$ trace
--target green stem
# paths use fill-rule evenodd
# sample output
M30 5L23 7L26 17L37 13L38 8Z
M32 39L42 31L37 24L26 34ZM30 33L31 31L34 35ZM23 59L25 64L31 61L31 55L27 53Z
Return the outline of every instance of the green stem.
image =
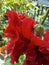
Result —
M41 24L43 25L49 13L49 9L48 9L45 15Z

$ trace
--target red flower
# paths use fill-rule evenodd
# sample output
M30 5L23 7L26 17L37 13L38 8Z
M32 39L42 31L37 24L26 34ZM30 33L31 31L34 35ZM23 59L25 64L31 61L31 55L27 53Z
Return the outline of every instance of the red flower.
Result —
M25 60L23 65L43 65L41 64L45 65L49 65L49 31L46 31L44 35L44 39L42 40L38 35L37 37L34 33L34 25L39 24L37 23L32 19L28 18L25 16L23 15L25 14L19 15L15 12L11 11L6 14L6 15L8 18L8 22L9 24L6 30L5 31L5 35L10 38L11 38L11 40L8 44L7 46L7 50L10 54L11 59L11 63L14 64L14 62L18 62L18 59L20 55L25 54L26 54L26 60Z

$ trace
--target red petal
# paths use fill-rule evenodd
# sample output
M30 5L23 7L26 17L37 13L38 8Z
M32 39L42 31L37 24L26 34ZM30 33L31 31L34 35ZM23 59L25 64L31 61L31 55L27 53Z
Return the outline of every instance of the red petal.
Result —
M31 43L29 44L29 48L33 47L34 46L45 47L46 47L48 46L47 42L46 42L39 37L33 34L31 39Z
M23 14L25 13L19 15L19 16L22 21L23 19L27 17Z
M26 59L23 65L36 65L35 58L36 60L36 54L34 50L33 51L33 47L32 49L28 49L26 52Z
M44 39L48 44L49 42L49 31L46 31L44 35Z
M10 58L11 56L11 62L14 63L14 62L18 62L18 60L20 56L20 55L24 54L27 48L29 42L26 40L22 38L23 39L19 39L19 40L15 42L14 50L13 48Z
M27 18L26 17L23 21L22 26L22 33L24 37L30 39L34 30L33 27L34 29L35 21L34 20Z
M8 23L14 25L14 26L19 25L21 24L19 15L15 12L13 11L9 11L9 13L8 11L6 15L8 18Z
M15 38L15 36L18 40L19 36L19 35L15 28L12 27L14 26L8 26L6 30L4 32L5 36L9 37L10 38Z
M12 39L7 45L6 49L8 53L12 53L11 52L13 49L15 41L18 41L14 39Z
M43 47L42 47L40 48L39 49L39 50L44 56L47 61L49 61L49 50L47 48Z

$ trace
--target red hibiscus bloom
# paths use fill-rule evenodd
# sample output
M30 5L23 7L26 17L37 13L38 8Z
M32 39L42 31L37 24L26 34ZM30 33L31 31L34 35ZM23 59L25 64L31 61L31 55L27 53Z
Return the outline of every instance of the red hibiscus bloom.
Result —
M7 50L10 54L11 59L11 63L14 64L14 62L18 62L18 59L20 55L25 54L26 54L26 60L25 60L23 65L43 65L41 64L45 65L49 65L49 31L46 31L44 34L44 39L43 40L38 36L34 34L34 26L37 24L39 23L37 23L32 19L28 18L25 16L23 15L25 14L19 15L15 12L11 11L6 14L6 15L8 18L8 22L9 24L6 30L5 31L5 35L10 38L11 38L11 40L8 44L7 46Z

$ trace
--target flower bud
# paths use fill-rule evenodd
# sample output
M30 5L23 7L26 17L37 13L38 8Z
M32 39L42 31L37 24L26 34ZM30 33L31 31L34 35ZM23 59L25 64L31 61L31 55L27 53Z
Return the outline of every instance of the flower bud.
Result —
M42 37L44 33L44 26L40 24L36 24L35 26L34 33L38 36Z

